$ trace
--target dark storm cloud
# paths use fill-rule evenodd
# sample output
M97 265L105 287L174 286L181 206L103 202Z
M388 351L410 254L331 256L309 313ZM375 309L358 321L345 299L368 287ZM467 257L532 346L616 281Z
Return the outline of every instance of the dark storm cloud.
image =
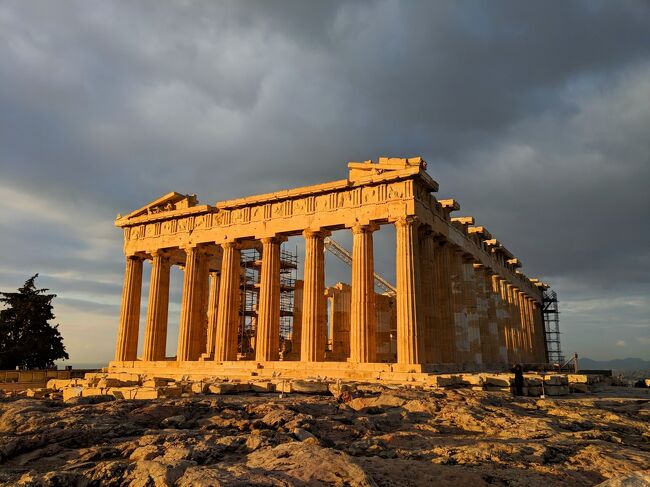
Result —
M568 347L579 348L581 339L603 320L598 305L616 309L616 326L584 352L606 355L622 333L627 344L650 333L637 327L647 322L650 269L648 215L650 96L650 8L646 2L404 2L382 1L336 2L59 2L13 1L0 4L0 195L4 201L0 215L2 288L20 285L32 269L47 273L48 285L67 299L66 307L89 313L94 301L99 315L118 301L122 267L120 232L111 226L115 214L130 211L168 191L196 192L202 203L345 177L345 162L387 155L423 155L444 196L454 197L525 263L524 272L551 280L564 300ZM375 244L379 268L391 279L389 233ZM646 348L638 347L620 351L640 355Z

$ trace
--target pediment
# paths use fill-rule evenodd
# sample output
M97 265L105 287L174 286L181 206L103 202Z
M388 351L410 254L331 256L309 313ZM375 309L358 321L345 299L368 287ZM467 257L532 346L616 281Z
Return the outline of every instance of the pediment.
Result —
M198 201L196 195L187 195L175 192L171 192L151 202L143 207L128 214L122 217L118 216L118 220L131 220L142 216L156 214L178 210L186 209L197 205Z

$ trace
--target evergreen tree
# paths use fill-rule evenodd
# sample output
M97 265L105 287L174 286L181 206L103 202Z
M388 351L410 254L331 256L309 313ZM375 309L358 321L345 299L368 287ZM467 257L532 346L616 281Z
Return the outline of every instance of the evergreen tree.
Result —
M36 274L25 282L24 286L14 293L0 292L0 300L4 305L4 309L0 310L0 369L14 369L18 366L29 368L43 368L54 367L54 360L68 358L58 326L48 323L54 319L52 301L56 294L45 294L49 289L36 289L34 282L38 274Z

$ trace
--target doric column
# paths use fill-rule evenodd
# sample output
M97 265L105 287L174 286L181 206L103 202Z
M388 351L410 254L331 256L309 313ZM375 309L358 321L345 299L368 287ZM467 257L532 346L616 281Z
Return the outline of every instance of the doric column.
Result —
M533 310L532 310L536 332L537 342L538 361L541 363L548 363L548 352L547 347L545 327L543 319L541 304L533 299L532 307L533 305Z
M166 252L159 249L152 252L152 264L150 281L149 294L143 353L143 360L148 361L165 360L168 317L170 270L171 266L169 256Z
M138 256L127 256L126 261L121 308L120 323L117 337L115 361L134 361L137 357L137 348L139 325L141 295L143 259Z
M521 327L520 314L515 298L517 290L512 284L508 283L506 285L506 293L509 306L510 325L513 347L513 355L516 363L522 362L521 332L520 331Z
M450 253L450 272L454 333L454 362L460 364L471 362L469 332L467 311L465 305L464 267L462 253L457 249L452 247Z
M455 359L455 338L454 317L452 293L452 283L450 273L450 263L451 245L444 240L439 240L434 253L434 265L435 289L434 293L435 299L434 307L435 340L438 344L436 348L438 349L441 363L453 363Z
M377 227L369 225L356 225L352 228L353 236L352 279L351 302L350 331L350 361L359 363L374 362L376 358L376 326L375 309L373 240L372 233Z
M438 298L435 294L435 249L436 245L433 234L429 227L421 226L419 235L420 253L420 282L421 288L420 292L421 304L423 312L422 327L423 325L423 336L420 338L423 342L423 354L420 361L427 363L442 363L441 348L441 344L435 316L435 303Z
M504 312L503 312L505 327L504 325L505 337L505 341L507 349L507 359L509 364L514 364L517 360L515 343L514 342L514 335L512 313L511 307L508 294L509 294L507 281L503 279L499 279L499 288L501 296L501 300Z
M206 304L205 293L205 283L202 283L204 276L207 280L207 273L205 269L204 249L195 246L185 248L186 255L179 329L177 356L177 361L190 361L197 360L201 354L201 335L204 330L202 324L202 315L205 311L202 307Z
M215 330L214 355L215 361L232 361L237 359L237 336L239 323L240 283L240 250L238 244L234 242L221 243L223 251Z
M524 354L524 362L534 362L533 352L532 333L527 304L527 297L521 290L517 294L519 307L521 314L522 336Z
M497 363L506 364L509 362L508 357L508 348L509 340L507 336L507 321L508 317L501 294L500 285L500 278L497 274L491 275L491 299L494 304L497 327Z
M494 364L498 362L497 353L498 355L498 328L496 320L496 311L494 302L492 299L490 271L481 264L474 264L476 281L477 301L477 310L480 332L480 343L482 360L484 364Z
M278 237L269 237L260 239L263 245L262 256L262 264L260 276L260 286L256 340L256 358L258 362L278 360L279 356L279 333L280 311L280 246L282 239Z
M325 344L322 331L325 321L325 303L324 299L325 283L324 254L324 240L325 233L320 231L305 230L303 234L305 242L304 284L303 291L301 339L301 351L300 360L310 362L323 361L325 357Z
M401 218L395 222L396 234L396 268L397 290L397 362L401 364L417 364L423 361L424 334L422 325L423 317L420 292L420 265L418 235L417 231L418 223L417 219L413 217Z
M482 364L481 345L481 334L478 307L478 298L476 274L474 267L474 259L466 254L463 258L463 298L464 308L467 318L467 334L469 342L469 362L479 365Z
M220 282L220 273L216 271L211 271L209 274L209 292L207 318L208 319L207 338L205 358L210 359L214 358L218 311L218 306Z

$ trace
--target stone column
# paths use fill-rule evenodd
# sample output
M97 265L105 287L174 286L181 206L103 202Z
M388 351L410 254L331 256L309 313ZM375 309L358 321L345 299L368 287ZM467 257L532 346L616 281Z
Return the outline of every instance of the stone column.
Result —
M350 361L357 363L375 362L376 358L376 328L374 300L375 296L374 287L374 272L373 239L372 232L377 228L373 225L357 225L352 228L353 234L352 281L351 300L350 333Z
M155 250L151 253L152 257L152 265L150 281L146 328L144 341L143 360L148 361L157 361L165 359L168 315L170 272L171 266L169 256L167 253L161 250Z
M324 299L325 283L324 254L324 242L325 232L306 230L302 233L305 239L305 254L301 338L301 351L300 360L308 362L323 361L325 357L325 344L322 331L325 320L325 303Z
M444 240L438 240L434 255L434 285L435 289L434 294L435 298L434 307L435 340L438 345L436 347L436 353L439 357L440 362L445 363L453 363L455 358L455 334L453 305L450 270L450 256L451 248L449 243ZM434 361L438 360L434 357Z
M223 254L218 298L214 348L215 352L214 359L219 362L237 360L237 337L239 322L240 284L240 250L238 244L234 242L227 242L222 244Z
M204 250L195 246L185 248L186 255L179 329L177 356L177 361L189 361L198 360L201 353L200 346L201 321L200 323L201 308L204 303L204 292L202 280L204 275L203 268Z
M516 349L514 341L514 333L513 326L512 311L508 295L509 293L507 281L503 279L499 279L499 288L501 296L501 300L504 312L503 312L505 327L505 341L507 349L507 359L509 364L511 365L517 362Z
M418 364L422 362L424 355L423 351L424 337L422 322L424 317L421 305L420 286L420 265L418 237L417 229L418 225L417 219L413 217L401 218L395 222L396 234L397 325L397 364Z
M478 365L482 364L481 345L481 334L478 310L478 296L476 274L474 267L474 259L466 254L463 258L463 298L464 308L467 318L467 334L469 342L469 362Z
M263 245L257 328L256 335L256 361L261 362L279 360L279 333L280 311L280 246L282 239L277 237L268 237L261 239Z
M217 324L219 292L220 284L220 274L216 271L211 271L209 274L209 292L207 317L208 321L207 336L205 359L213 359L215 351L215 341Z
M517 294L519 307L521 312L522 336L524 355L524 361L529 363L531 362L535 362L533 355L533 349L531 325L529 319L529 314L527 306L527 298L524 292L519 291Z
M508 283L506 285L506 293L509 306L510 323L510 327L513 346L513 352L514 360L517 364L522 361L521 350L522 352L521 345L520 330L521 326L520 319L520 314L515 299L517 289L512 284Z
M115 361L133 361L137 359L137 348L139 324L141 296L143 259L138 256L127 256L126 261L119 328L117 337Z
M508 364L508 345L509 341L507 335L507 313L501 296L500 285L500 277L496 274L491 275L491 299L494 305L497 328L497 348L496 352L497 356L497 363L504 364Z
M437 299L435 295L435 249L436 245L433 234L430 228L421 226L419 239L420 247L420 262L421 304L424 316L422 321L423 327L423 354L420 361L427 363L442 363L441 348L441 344L436 324L435 307L435 303Z
M492 300L490 271L481 264L474 264L476 281L477 299L477 311L479 323L480 333L481 356L484 364L494 364L498 362L497 356L498 330L496 319L496 311L494 301Z
M538 341L538 360L542 363L548 363L548 354L546 338L546 334L545 327L543 319L541 304L537 301L533 301L533 312L535 327L537 331Z
M454 356L454 363L461 364L471 362L468 317L464 297L465 293L464 284L464 267L462 255L460 251L452 247L450 253L450 270L451 292L453 315L454 345L455 343Z

